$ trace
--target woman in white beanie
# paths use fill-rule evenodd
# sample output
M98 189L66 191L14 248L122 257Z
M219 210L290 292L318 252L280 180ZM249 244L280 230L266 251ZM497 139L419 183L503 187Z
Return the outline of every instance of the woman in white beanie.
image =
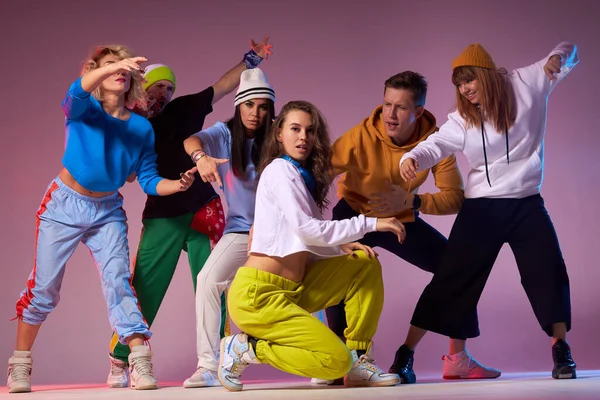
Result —
M262 70L255 68L243 72L238 90L234 99L235 111L234 115L227 123L220 122L186 139L184 143L185 149L197 166L202 180L206 182L216 183L223 189L228 208L224 234L213 250L197 278L196 301L198 366L193 375L184 382L184 387L190 388L220 385L217 375L218 362L217 355L220 341L221 305L221 296L238 268L246 261L250 230L254 220L254 208L257 183L256 168L260 160L260 154L265 132L269 132L274 115L275 92L267 80Z

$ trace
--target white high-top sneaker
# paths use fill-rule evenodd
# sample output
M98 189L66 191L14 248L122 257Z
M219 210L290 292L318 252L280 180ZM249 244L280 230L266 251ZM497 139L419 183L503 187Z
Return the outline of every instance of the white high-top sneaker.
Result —
M219 382L218 375L217 371L213 371L209 369L202 367L197 367L197 368L193 375L189 378L185 380L183 386L186 388L195 388L204 387L221 386L221 383Z
M140 345L132 348L132 350L128 358L129 362L130 373L131 389L144 390L157 389L158 387L157 382L153 374L153 366L151 361L152 353L149 347L144 345Z
M500 376L501 372L498 370L484 366L472 357L467 350L462 351L462 352L451 355L445 355L441 358L444 360L443 375L443 379L492 379Z
M123 388L129 386L129 368L127 363L115 358L109 354L110 366L110 371L107 380L107 385L111 388Z
M31 351L19 351L15 350L13 356L9 358L7 385L10 393L14 393L31 392L31 384L30 380L32 367Z
M375 361L370 357L368 349L366 353L359 356L356 350L351 350L351 354L353 359L353 365L350 371L344 378L344 385L347 387L367 387L390 386L400 384L400 378L397 374L391 373L387 373L377 366L375 365Z
M248 336L244 333L240 333L232 336L227 336L221 340L220 349L220 355L218 375L218 379L225 388L231 391L241 391L243 387L240 378L245 368L251 363L260 363L257 359L254 350L248 341Z

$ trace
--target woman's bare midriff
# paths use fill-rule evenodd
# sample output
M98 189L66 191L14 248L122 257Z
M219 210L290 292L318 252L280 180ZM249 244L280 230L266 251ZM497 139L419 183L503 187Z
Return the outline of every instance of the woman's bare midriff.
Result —
M64 184L78 193L88 197L99 198L107 196L115 192L97 192L91 191L85 188L79 184L66 168L63 168L59 174L59 177Z
M282 258L256 254L250 255L245 265L245 266L254 268L274 274L295 282L300 282L303 280L306 268L309 252L299 252Z

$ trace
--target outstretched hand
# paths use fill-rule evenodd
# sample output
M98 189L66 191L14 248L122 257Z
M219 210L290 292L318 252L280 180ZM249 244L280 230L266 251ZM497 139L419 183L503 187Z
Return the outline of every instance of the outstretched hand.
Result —
M546 75L550 80L553 80L557 78L553 75L560 73L562 64L561 56L556 54L550 57L547 62L544 66L543 68Z
M179 174L181 178L179 181L180 187L180 191L186 191L193 183L195 179L195 174L197 171L197 167L194 167L184 173Z
M410 158L406 158L400 166L400 175L404 181L409 182L416 179L418 170L419 170L419 166L418 162L414 159Z
M211 183L216 182L219 186L219 188L223 188L222 180L218 171L218 166L225 163L229 161L229 159L223 159L213 158L207 155L198 160L196 164L199 174L203 181Z
M143 71L142 63L143 63L149 60L145 57L130 57L132 58L127 58L111 64L107 65L113 73L124 72L138 71L139 72Z
M406 237L406 231L405 226L401 223L395 218L391 217L392 218L378 218L377 220L376 227L377 231L382 232L391 232L397 235L399 243L403 243L403 242Z
M250 39L250 44L251 48L255 53L261 57L266 60L268 59L268 56L272 54L272 50L271 50L273 46L272 44L268 44L269 37L268 36L264 38L262 42L258 43L257 43L252 39Z

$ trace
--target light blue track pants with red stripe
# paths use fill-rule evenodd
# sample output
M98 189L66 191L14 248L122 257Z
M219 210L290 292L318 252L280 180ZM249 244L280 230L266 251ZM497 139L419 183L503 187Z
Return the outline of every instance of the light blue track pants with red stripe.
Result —
M76 192L65 184L57 177L49 186L36 216L36 237L34 266L27 282L27 287L21 294L16 306L18 318L27 324L40 325L59 302L61 286L66 264L80 242L84 243L89 249L96 263L102 283L102 289L108 308L109 323L118 336L121 343L126 344L126 339L134 334L141 334L148 338L152 335L141 313L132 287L130 283L129 256L126 215L123 207L123 198L118 192L102 198L87 197Z

